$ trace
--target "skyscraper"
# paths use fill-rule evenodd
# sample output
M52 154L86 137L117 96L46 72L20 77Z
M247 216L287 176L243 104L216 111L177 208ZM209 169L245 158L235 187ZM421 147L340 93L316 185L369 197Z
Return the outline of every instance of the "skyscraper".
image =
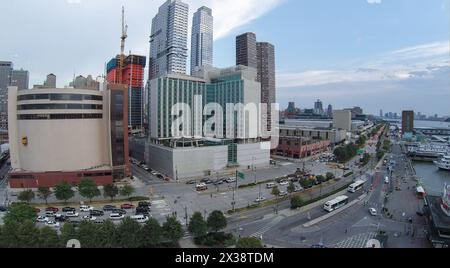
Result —
M11 80L11 73L13 69L13 63L8 61L0 61L0 89L5 89L5 91L10 84Z
M402 114L402 130L403 134L408 133L412 133L414 130L414 111L403 111Z
M142 128L144 123L143 120L143 105L144 71L146 64L146 57L137 55L130 55L125 58L123 73L119 75L120 68L119 67L119 62L120 56L111 59L107 65L107 79L108 83L111 83L127 85L128 89L128 101L129 99L128 107L129 125L133 128ZM122 80L119 80L120 76Z
M167 0L159 9L157 15L153 18L152 22L150 42L149 79L150 80L169 73L177 73L186 74L187 46L188 24L188 5L180 0Z
M257 56L256 35L253 33L245 33L236 37L236 65L242 65L254 68L257 68L258 61Z
M191 42L191 75L199 68L205 65L213 66L213 20L212 11L210 8L203 6L194 13L193 20Z
M45 83L44 81L44 86L47 88L56 88L56 76L54 74L50 74L48 75L47 76Z
M324 112L323 108L323 104L321 100L317 100L314 105L314 113L318 115L323 115Z
M261 103L267 105L267 122L268 130L271 131L271 105L276 103L275 66L275 56L274 47L272 44L265 42L256 42L257 52L257 79L261 84Z
M327 110L327 116L331 118L333 115L333 108L331 104L329 104Z
M11 74L11 86L17 86L18 90L28 89L29 87L29 72L25 70L21 69L22 70L13 70Z

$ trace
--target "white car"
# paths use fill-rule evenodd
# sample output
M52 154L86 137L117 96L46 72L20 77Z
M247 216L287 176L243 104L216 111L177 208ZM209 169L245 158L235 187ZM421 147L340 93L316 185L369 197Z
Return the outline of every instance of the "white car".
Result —
M285 191L281 191L279 194L280 197L287 196L288 194L289 193Z
M266 200L265 197L259 197L254 201L257 203L261 202Z
M70 212L66 212L66 217L79 217L79 214L76 212L68 211Z
M37 218L37 222L48 222L49 220L47 217L43 216L38 216Z
M385 180L385 184L389 184L390 182L389 177L386 177Z
M91 206L83 205L81 206L80 207L80 211L83 212L89 212L95 209Z
M294 192L300 192L304 190L302 186L295 186L295 188Z
M122 214L116 213L111 213L110 216L109 216L111 220L121 220L125 218L126 217Z
M133 216L130 218L138 222L139 223L145 223L150 219L146 216L142 215L137 215Z
M150 173L154 176L157 176L159 174L155 171L153 171Z
M228 178L226 180L227 183L231 183L236 182L236 178L232 177Z
M377 210L374 208L370 208L369 211L372 216L377 216Z
M95 221L98 219L96 217L88 215L85 216L84 215L82 219L85 220Z
M58 228L60 227L60 223L55 221L48 221L44 224L47 226L51 227Z
M289 185L289 182L287 181L282 181L278 184L280 184L280 186L285 186Z

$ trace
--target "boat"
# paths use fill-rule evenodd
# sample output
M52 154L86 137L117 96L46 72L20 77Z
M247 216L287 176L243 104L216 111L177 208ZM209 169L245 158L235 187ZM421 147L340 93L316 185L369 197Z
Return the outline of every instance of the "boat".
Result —
M450 171L450 153L449 155L445 155L439 160L438 161L434 161L435 165L439 167L439 169Z

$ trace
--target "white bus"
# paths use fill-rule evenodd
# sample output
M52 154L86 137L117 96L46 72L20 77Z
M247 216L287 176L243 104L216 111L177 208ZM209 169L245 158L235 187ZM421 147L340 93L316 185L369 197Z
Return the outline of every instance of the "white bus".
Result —
M340 196L336 198L325 203L323 207L325 211L331 212L344 206L348 203L348 197L344 195L345 196Z
M359 190L362 189L365 183L365 181L361 180L357 180L357 181L349 186L347 190L349 191L347 192L354 193Z

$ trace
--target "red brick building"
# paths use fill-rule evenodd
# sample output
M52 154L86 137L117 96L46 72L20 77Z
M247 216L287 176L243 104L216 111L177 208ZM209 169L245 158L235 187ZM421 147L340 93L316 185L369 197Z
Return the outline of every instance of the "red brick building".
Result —
M279 138L279 145L276 151L276 154L282 156L292 158L303 158L327 151L331 145L331 140L316 140L308 138L300 137L289 137L285 136Z

